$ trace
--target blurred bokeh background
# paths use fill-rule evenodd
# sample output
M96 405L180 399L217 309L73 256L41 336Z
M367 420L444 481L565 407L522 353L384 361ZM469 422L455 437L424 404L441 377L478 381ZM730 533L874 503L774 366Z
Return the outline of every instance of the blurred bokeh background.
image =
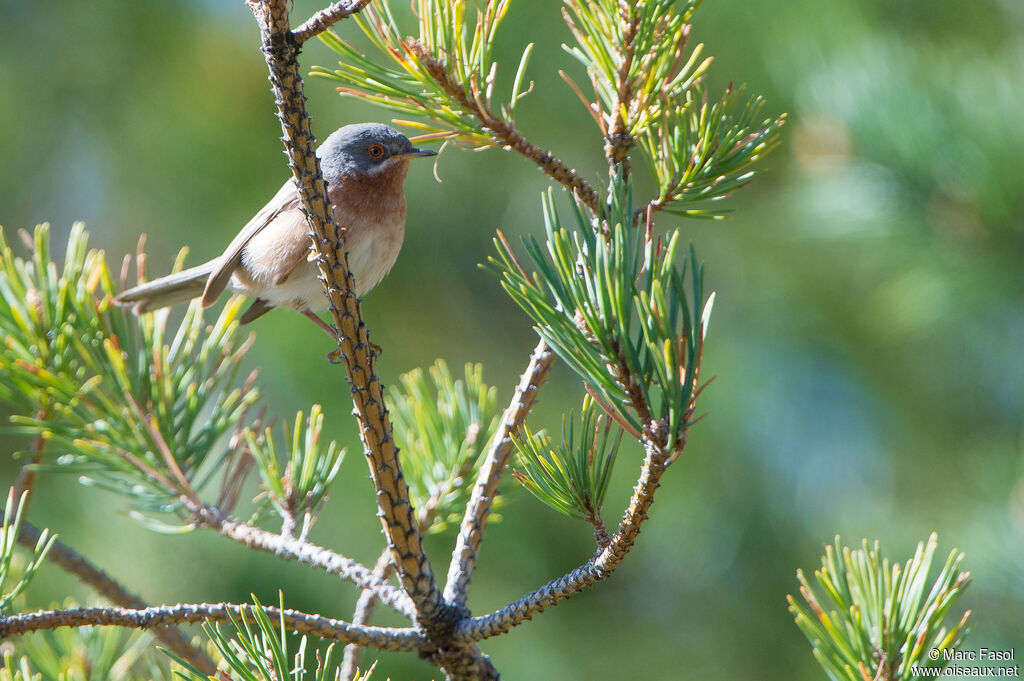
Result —
M790 112L783 143L754 184L730 199L731 221L678 221L703 261L717 299L706 354L705 376L715 376L685 456L670 470L637 548L610 580L483 647L507 678L644 679L823 679L785 606L798 568L810 569L836 532L849 542L878 538L889 555L903 560L934 530L942 552L961 548L974 581L961 603L975 614L967 648L1024 648L1024 10L1020 0L796 0L780 3L710 0L695 15L693 36L716 58L711 81L719 89L734 81L767 98L771 113ZM146 232L152 275L166 271L179 247L190 246L192 264L214 256L287 177L255 25L243 3L224 0L45 2L0 1L0 222L8 231L49 220L60 235L81 219L114 263ZM410 207L406 243L398 265L362 306L374 341L386 349L380 365L385 383L440 356L453 367L479 360L504 405L536 339L527 321L479 264L490 255L495 227L511 235L538 232L545 177L519 157L499 151L471 153L448 149L436 166L415 166L406 188ZM131 524L121 500L80 486L70 477L46 475L31 514L154 602L275 600L278 586L291 606L348 617L355 595L346 585L207 536L159 537ZM351 452L314 539L371 565L383 545L341 370L326 367L324 335L295 313L277 312L257 321L249 363L260 368L270 413L288 416L314 402L324 403L332 432ZM595 179L603 172L599 135L555 71L575 67L559 47L569 36L551 0L516 0L500 40L511 72L526 41L537 43L530 76L537 88L520 106L519 125L527 136ZM502 522L490 526L470 603L475 614L496 608L586 560L593 548L588 527L554 514L507 480ZM330 82L308 78L306 91L319 138L343 123L389 117L337 96ZM582 395L577 381L561 366L545 390L530 425L551 427ZM91 595L51 568L31 592L37 606ZM614 523L638 467L638 449L621 453L606 518ZM382 657L380 678L428 679L438 674L409 655ZM303 67L335 64L335 55L315 40L301 55ZM428 541L438 572L444 574L452 538L449 533ZM17 467L6 454L0 466L0 488L12 481ZM314 0L295 0L296 21L319 8Z

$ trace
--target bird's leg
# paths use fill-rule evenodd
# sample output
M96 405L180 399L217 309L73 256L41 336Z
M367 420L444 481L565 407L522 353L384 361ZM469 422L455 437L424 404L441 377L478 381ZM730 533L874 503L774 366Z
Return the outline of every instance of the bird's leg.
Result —
M333 340L337 341L337 332L333 327L327 324L317 315L310 310L304 308L299 311L316 324L320 328L328 334Z
M301 309L300 312L312 321L329 335L332 340L337 340L336 330L331 326L326 323L317 315L308 309ZM340 359L340 349L336 349L327 354L328 361L332 363L337 363ZM382 354L382 349L377 344L369 343L372 350L378 357Z
M299 311L313 322L326 333L328 334L333 341L337 342L337 333L335 329L327 324L317 315L310 310L302 307ZM340 360L341 350L336 348L327 354L327 360L333 364L337 364Z

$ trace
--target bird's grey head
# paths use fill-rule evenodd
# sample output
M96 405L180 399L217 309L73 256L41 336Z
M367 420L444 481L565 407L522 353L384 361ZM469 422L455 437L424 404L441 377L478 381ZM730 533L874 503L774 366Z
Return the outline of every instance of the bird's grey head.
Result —
M317 151L323 172L328 181L340 175L354 173L368 175L374 175L395 164L404 162L411 158L437 155L434 151L415 148L407 137L389 126L377 123L350 124L340 128L327 137Z

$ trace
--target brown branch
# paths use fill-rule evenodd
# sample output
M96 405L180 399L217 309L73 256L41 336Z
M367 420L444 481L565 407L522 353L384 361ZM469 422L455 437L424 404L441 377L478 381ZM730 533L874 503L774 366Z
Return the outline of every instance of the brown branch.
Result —
M592 507L588 507L587 514L584 519L594 527L594 535L599 551L604 550L611 542L611 537L608 533L606 527L600 514L600 509L596 509Z
M56 539L46 557L47 562L54 564L76 577L110 602L122 607L141 610L147 608L147 604L71 547ZM155 626L152 633L171 650L207 674L214 674L217 666L204 651L192 644L187 636L174 626ZM35 548L41 536L41 531L23 520L17 540L21 545L31 550ZM4 516L0 510L0 520Z
M342 242L345 231L337 229L318 162L297 61L298 44L289 27L288 0L250 0L249 4L260 26L263 51L267 62L283 133L283 138L303 210L306 216L317 264L325 286L338 339L340 354L349 381L362 441L376 492L379 515L402 585L416 606L417 622L433 632L446 630L447 612L425 553L399 460L380 382L376 373L376 355L371 349Z
M251 604L202 604L182 604L135 609L109 607L40 611L9 616L0 618L0 640L42 630L93 625L148 629L186 623L213 622L226 622L233 618L238 619L244 611L249 617L257 608ZM266 606L262 608L272 620L284 620L284 628L296 633L313 635L329 640L358 642L362 645L393 651L417 651L424 643L423 634L416 629L357 626L343 621L293 610L283 610Z
M35 466L40 462L42 452L45 446L45 439L41 433L34 437L29 449L30 457L21 467L13 488L14 499L18 500L23 499L23 517L27 514L32 495L37 478L37 470ZM41 419L46 417L40 415Z
M635 377L631 372L618 340L614 339L611 346L616 356L616 364L609 365L609 369L613 370L616 380L623 389L627 396L630 404L636 412L646 434L653 421L653 417L642 390Z
M467 457L467 459L453 477L442 483L419 510L419 527L421 533L425 533L430 527L441 504L441 500L455 488L461 485L472 470L477 457ZM377 598L372 591L365 590L360 594L353 616L353 624L368 624L375 608ZM357 644L348 644L345 649L343 662L341 668L341 679L347 681L354 678L359 665L361 649ZM393 568L390 551L386 548L379 557L374 567L373 574L383 580L390 578ZM479 432L479 424L473 422L465 440L472 446L476 443L476 436Z
M215 530L227 537L249 548L267 552L282 558L289 559L320 569L329 574L333 574L351 582L362 589L371 591L383 602L410 619L415 616L414 608L407 595L378 577L368 568L328 549L290 537L275 534L241 522L226 515L216 507L204 505L200 507L190 509L197 526Z
M633 492L630 502L616 531L608 545L594 558L578 568L513 603L490 614L461 621L455 632L455 638L477 641L505 633L515 626L531 618L549 607L606 578L614 571L632 547L654 499L654 494L660 484L660 479L665 470L670 452L664 451L649 441L644 444L647 451L639 478Z
M194 504L200 503L197 493L187 478L174 456L168 443L156 426L154 422L141 407L130 392L124 391L124 396L152 439L166 466L171 472L178 484L174 489Z
M362 648L357 644L351 643L345 646L343 661L339 671L339 677L341 681L350 681L355 678L359 665ZM356 625L364 625L370 622L377 600L374 594L370 591L364 591L360 594L351 622ZM389 579L393 569L390 552L386 547L379 557L374 567L373 574L381 580Z
M419 42L410 39L406 46L424 66L429 74L442 89L462 107L478 119L483 127L489 130L501 145L514 150L535 163L550 177L573 193L595 213L599 213L600 201L597 191L576 172L550 153L541 149L527 140L511 123L497 116L482 104L478 97L470 98L466 92L466 85L454 79L445 67L443 61L433 55Z
M622 43L618 48L620 60L617 76L616 100L612 109L614 117L611 127L605 141L605 153L613 174L620 165L627 175L629 170L629 152L634 142L629 132L626 117L630 108L634 92L631 74L635 56L635 40L639 25L640 18L635 6L630 3L620 3L620 17L624 24L623 28Z
M450 565L444 597L451 604L464 607L483 534L501 476L514 449L511 437L524 422L536 399L538 389L546 379L554 360L554 353L542 339L531 354L529 363L520 380L481 468L463 519Z
M360 11L369 4L370 0L351 0L347 1L342 0L312 15L308 20L292 31L292 35L297 44L301 45L309 39L327 30L331 25Z

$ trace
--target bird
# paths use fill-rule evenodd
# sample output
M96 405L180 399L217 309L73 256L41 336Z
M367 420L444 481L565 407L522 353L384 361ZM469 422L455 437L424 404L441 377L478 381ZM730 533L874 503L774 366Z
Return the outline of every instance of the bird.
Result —
M131 305L137 315L200 297L203 308L213 305L226 289L255 299L238 320L246 325L276 307L290 307L307 316L333 337L335 332L314 313L329 306L320 280L294 180L289 179L269 202L239 231L220 256L197 266L129 288L115 297L114 302L123 306ZM329 134L317 151L337 225L347 227L344 242L349 268L355 279L357 298L365 295L381 281L395 263L404 238L406 209L403 185L411 159L437 155L436 151L416 148L406 136L389 126L375 122L346 125Z

